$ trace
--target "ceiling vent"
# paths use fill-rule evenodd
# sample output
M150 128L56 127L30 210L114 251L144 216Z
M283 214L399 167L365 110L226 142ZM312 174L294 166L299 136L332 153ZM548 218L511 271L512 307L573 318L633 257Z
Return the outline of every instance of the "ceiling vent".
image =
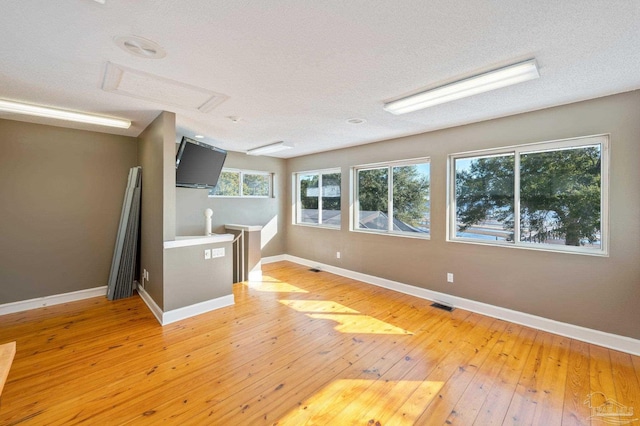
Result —
M125 51L135 56L150 59L160 59L166 57L166 51L158 44L150 40L136 36L122 36L114 39L115 44Z
M151 101L163 104L198 110L204 113L208 113L228 98L228 96L198 87L178 82L111 63L107 63L103 80L102 89L106 91L122 95Z

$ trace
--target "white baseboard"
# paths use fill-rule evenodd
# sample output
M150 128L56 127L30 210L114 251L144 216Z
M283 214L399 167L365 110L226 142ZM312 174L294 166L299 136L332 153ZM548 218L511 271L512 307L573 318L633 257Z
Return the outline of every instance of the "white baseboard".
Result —
M233 294L224 296L177 309L169 311L163 313L162 322L161 321L162 326L178 321L214 310L233 305L235 303Z
M445 302L455 307L552 333L635 355L640 355L640 340L553 320L480 302L422 288L325 264L289 255L273 256L278 259L272 261L284 260L315 268L331 273L428 300ZM271 261L266 262L263 258L263 263L271 263Z
M107 285L99 287L61 294L48 296L4 304L0 305L0 315L4 315L43 307L61 304L101 296L106 296L107 292Z
M266 264L278 262L287 260L287 255L282 254L284 255L279 255L267 257L262 258L261 261L262 264Z
M163 311L155 302L142 286L138 286L137 291L140 296L145 303L153 314L157 320L162 326L163 322Z
M232 305L235 303L233 295L228 295L169 311L163 312L162 310L142 287L138 287L138 292L142 299L147 305L158 321L162 326L217 309Z

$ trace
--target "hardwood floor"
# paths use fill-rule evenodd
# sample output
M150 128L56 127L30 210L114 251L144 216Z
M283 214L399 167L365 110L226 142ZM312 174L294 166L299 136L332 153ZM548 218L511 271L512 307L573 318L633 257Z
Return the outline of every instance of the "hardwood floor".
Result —
M236 305L161 327L138 296L111 303L102 297L0 317L0 343L17 340L17 352L0 404L0 425L29 424L52 425L85 423L95 425L123 424L238 425L244 424L317 425L495 424L538 425L622 424L640 417L640 358L458 309L450 313L430 307L430 302L323 272L315 273L295 264L284 262L264 266L264 281L255 285L235 284ZM596 411L597 406L619 410L612 417ZM626 424L640 425L640 419Z

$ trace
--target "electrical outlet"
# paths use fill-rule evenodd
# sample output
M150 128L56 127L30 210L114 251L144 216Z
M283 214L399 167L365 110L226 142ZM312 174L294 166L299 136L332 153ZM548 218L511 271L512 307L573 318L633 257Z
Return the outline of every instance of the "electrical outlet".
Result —
M341 254L338 250L338 252L336 252L336 258L339 259L341 258Z
M208 249L204 250L204 259L206 260L211 259L211 249Z
M454 282L454 277L453 273L447 273L447 282L452 283Z
M223 247L219 248L217 248L211 249L212 258L224 257L225 255L225 248Z

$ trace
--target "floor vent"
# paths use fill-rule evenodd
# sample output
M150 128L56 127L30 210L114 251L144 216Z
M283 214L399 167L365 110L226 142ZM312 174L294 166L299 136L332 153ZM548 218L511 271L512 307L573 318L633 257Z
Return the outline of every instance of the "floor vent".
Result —
M321 272L321 270L316 268L313 268L309 269L309 271L317 273L317 272Z
M436 302L435 302L430 305L431 306L440 309L450 312L451 312L455 309L453 308L455 307Z

